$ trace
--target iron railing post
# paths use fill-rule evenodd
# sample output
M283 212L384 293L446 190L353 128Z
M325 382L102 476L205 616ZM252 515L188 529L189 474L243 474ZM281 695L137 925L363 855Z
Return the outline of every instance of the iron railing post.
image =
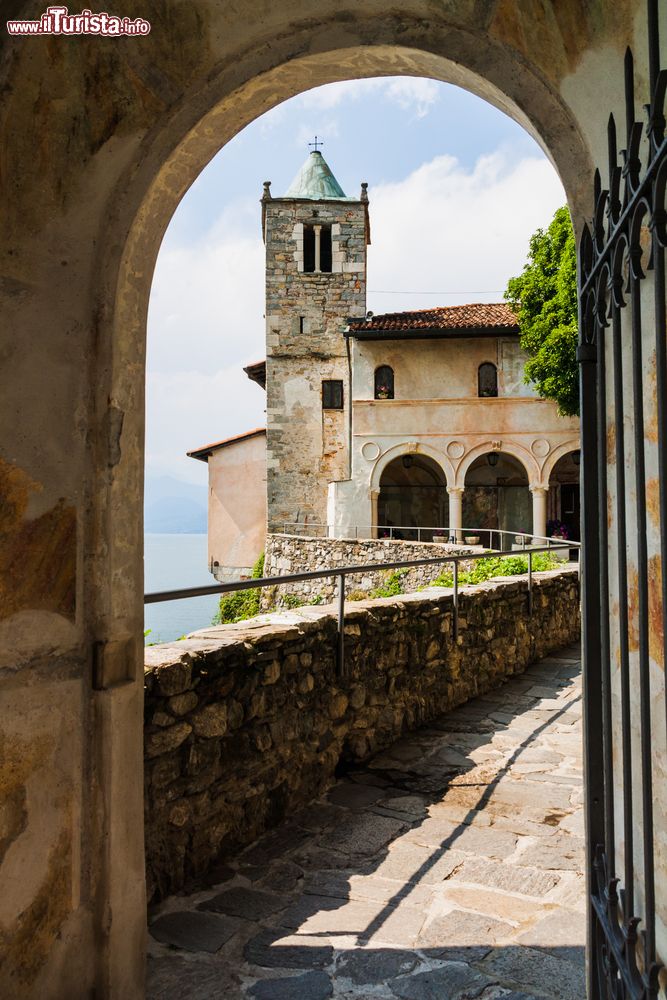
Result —
M456 643L458 639L458 610L459 606L458 602L459 598L458 589L458 560L453 560L453 587L454 591L453 598L453 634L454 642Z
M337 667L338 677L345 677L345 651L344 630L345 608L345 574L339 574L337 578L338 582L338 608L337 631Z
M532 548L528 548L528 607L529 617L532 617L533 613L533 592L532 569Z

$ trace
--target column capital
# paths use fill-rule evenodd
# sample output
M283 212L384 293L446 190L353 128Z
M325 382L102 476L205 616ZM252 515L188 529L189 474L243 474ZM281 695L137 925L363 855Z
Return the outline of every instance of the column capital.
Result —
M464 492L464 487L451 487L447 486L447 491L450 496L462 496Z
M547 486L536 484L530 484L529 487L530 492L538 496L547 494L550 488Z
M381 492L380 488L370 488L369 493L371 498L378 497L379 497Z

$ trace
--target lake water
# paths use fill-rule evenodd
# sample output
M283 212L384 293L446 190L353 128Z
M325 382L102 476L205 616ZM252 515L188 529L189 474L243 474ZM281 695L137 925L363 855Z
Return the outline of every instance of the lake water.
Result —
M216 582L208 571L207 534L145 534L144 541L145 592L150 592L212 584ZM144 628L151 630L146 642L167 642L179 638L183 635L210 625L219 603L219 595L211 595L203 597L145 605Z

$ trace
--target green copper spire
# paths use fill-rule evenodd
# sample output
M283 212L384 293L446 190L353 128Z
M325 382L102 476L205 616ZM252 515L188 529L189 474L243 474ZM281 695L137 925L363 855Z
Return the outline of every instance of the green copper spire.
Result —
M284 197L316 200L335 199L347 199L345 194L331 171L322 154L319 150L312 150Z

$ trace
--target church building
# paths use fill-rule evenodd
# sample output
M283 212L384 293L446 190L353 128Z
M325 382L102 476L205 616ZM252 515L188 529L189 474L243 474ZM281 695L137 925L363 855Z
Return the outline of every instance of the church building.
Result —
M266 254L266 360L245 368L249 378L266 390L266 433L260 429L188 452L209 465L209 551L211 571L221 580L246 572L264 543L264 532L430 541L472 534L489 543L493 529L579 538L579 421L559 416L555 403L539 398L523 380L524 361L516 318L506 304L475 304L379 315L366 312L367 254L370 232L367 184L362 183L358 199L345 195L319 149L312 151L285 195L275 197L266 181L262 199L262 223ZM239 491L238 467L246 469ZM264 476L259 450L265 448Z

